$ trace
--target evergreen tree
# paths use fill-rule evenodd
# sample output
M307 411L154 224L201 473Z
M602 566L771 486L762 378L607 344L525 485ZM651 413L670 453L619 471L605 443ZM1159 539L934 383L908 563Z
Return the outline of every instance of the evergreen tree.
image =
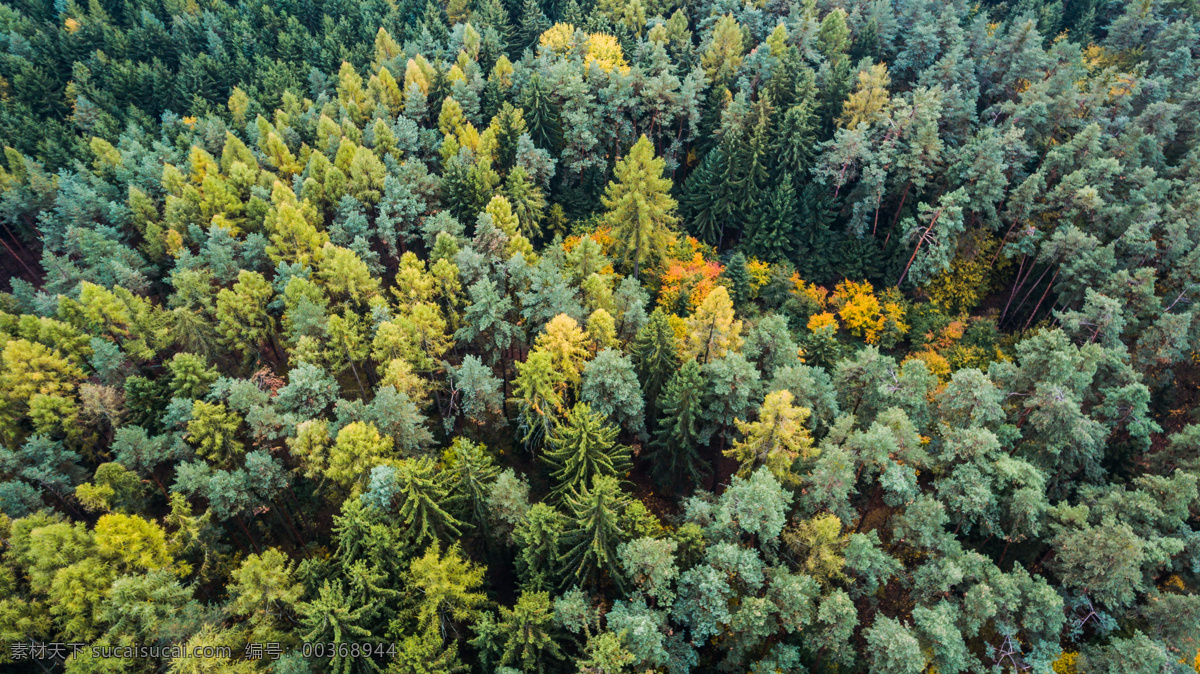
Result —
M299 604L297 608L303 619L304 641L321 642L332 646L335 650L330 663L332 671L349 674L354 671L370 671L378 669L369 656L353 654L341 645L349 642L360 643L373 643L377 640L364 625L370 621L379 608L373 604L354 606L340 580L333 583L326 582L320 588L318 596L311 601Z
M784 173L774 186L765 192L765 197L758 205L756 212L752 215L741 240L741 246L749 254L764 261L777 262L793 259L797 249L796 238L798 226L798 218L796 212L797 201L791 173Z
M690 173L684 184L681 202L685 213L688 230L701 240L715 245L721 238L726 218L731 217L730 208L733 202L732 195L725 195L722 190L727 184L724 179L728 167L732 165L734 158L727 158L720 145L709 151L704 157L697 168Z
M608 347L601 351L588 363L584 372L580 394L581 402L589 404L595 413L631 433L641 433L644 428L644 403L640 387L633 366L628 357Z
M702 401L704 382L699 363L689 359L668 381L659 399L660 417L648 457L652 469L659 483L677 488L681 485L697 485L709 470L699 453L703 420L703 406Z
M575 521L564 535L564 543L568 547L560 559L566 575L571 581L587 584L596 584L602 576L607 576L619 589L625 586L617 564L616 548L623 540L625 533L619 526L619 518L627 503L626 497L621 492L616 478L603 475L596 475L592 478L591 487L567 496L566 503Z
M723 272L723 277L728 281L731 297L735 307L746 307L750 305L752 298L751 280L746 265L747 261L744 254L738 252L731 257Z
M427 457L416 459L405 459L390 465L377 466L372 469L368 488L362 497L364 502L388 512L395 512L406 531L406 537L417 544L459 536L462 523L451 515L446 508L453 505L457 499L450 497L449 474L438 472L432 460Z
M545 458L555 469L552 475L557 482L555 493L564 498L583 489L597 476L620 476L629 468L630 449L616 443L617 428L609 424L603 415L596 412L585 402L580 402L555 426Z
M659 307L652 312L647 322L637 333L631 348L632 360L642 387L649 422L654 425L658 417L658 400L667 382L679 369L679 361L677 341L665 311Z
M557 642L552 629L554 614L548 592L522 592L513 608L501 607L498 622L489 613L474 627L479 636L470 643L485 653L485 662L494 657L500 671L506 670L506 665L518 665L526 672L544 673L547 662L565 659L565 654Z
M550 94L539 73L535 72L524 89L522 95L521 105L530 137L537 147L555 153L562 145L562 131L558 107L552 100Z

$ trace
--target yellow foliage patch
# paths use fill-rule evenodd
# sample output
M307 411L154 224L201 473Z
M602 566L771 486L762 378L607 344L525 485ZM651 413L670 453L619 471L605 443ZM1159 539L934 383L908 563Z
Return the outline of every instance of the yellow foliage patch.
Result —
M1063 652L1052 664L1052 668L1055 674L1078 674L1077 664L1078 652Z
M806 327L811 331L815 332L826 326L832 326L836 332L839 326L837 319L832 312L821 312L810 317Z
M757 297L759 290L769 282L770 278L770 264L759 260L755 258L750 258L746 264L746 269L750 279L750 285L753 296Z
M790 280L794 286L791 292L795 295L807 298L811 300L817 305L823 308L827 306L828 297L829 293L827 289L805 281L797 274L793 274Z
M602 71L609 72L616 68L623 73L629 72L630 68L624 58L622 49L614 36L601 33L588 34L584 55L585 63L589 66L594 62ZM540 36L539 45L561 55L567 55L572 52L575 26L567 23L557 23Z

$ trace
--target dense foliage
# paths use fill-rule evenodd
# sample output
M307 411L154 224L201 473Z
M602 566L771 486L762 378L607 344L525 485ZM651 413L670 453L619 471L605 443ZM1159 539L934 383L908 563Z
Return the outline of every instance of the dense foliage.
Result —
M66 672L592 672L1200 672L1200 7L1188 0L967 2L963 0L522 0L281 0L14 0L0 6L0 239L8 292L0 295L0 626L2 641L229 648L229 657L108 659L83 649L59 664ZM0 667L34 671L9 650ZM302 643L335 645L306 659Z

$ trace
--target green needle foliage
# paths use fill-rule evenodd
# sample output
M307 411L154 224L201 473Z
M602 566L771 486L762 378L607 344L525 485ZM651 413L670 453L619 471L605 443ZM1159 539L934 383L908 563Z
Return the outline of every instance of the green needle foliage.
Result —
M562 497L581 491L597 476L609 477L623 476L630 466L630 449L615 442L619 430L607 422L603 416L593 411L589 405L581 402L576 405L554 429L545 458L553 468L552 477L558 482L554 492Z
M20 644L80 643L65 672L503 674L752 672L1191 672L1200 649L1200 218L1200 18L1195 1L702 2L698 0L399 0L384 2L9 2L0 6L0 635L0 670L27 671ZM92 658L94 650L137 645L222 648L217 657Z

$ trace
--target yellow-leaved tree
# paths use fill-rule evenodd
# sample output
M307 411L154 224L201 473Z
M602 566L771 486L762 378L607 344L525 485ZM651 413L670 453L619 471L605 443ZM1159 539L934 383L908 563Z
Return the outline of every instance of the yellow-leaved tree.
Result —
M754 422L734 421L744 438L723 453L741 463L738 475L747 478L758 466L765 466L784 484L795 484L799 478L790 469L796 458L807 458L814 454L813 440L805 423L812 413L810 409L794 405L794 396L789 390L779 390L768 394L759 410L758 420Z
M603 221L612 228L612 235L616 240L619 253L626 264L632 264L634 278L638 278L642 262L658 257L662 253L671 237L670 227L678 221L675 200L670 196L671 180L663 177L665 161L655 156L652 144L644 134L614 169L615 180L608 184L602 202L608 210Z
M735 319L732 301L725 287L719 286L710 293L696 310L686 321L686 333L683 354L686 360L699 357L703 364L712 359L722 357L730 350L740 349L741 341L742 322Z

